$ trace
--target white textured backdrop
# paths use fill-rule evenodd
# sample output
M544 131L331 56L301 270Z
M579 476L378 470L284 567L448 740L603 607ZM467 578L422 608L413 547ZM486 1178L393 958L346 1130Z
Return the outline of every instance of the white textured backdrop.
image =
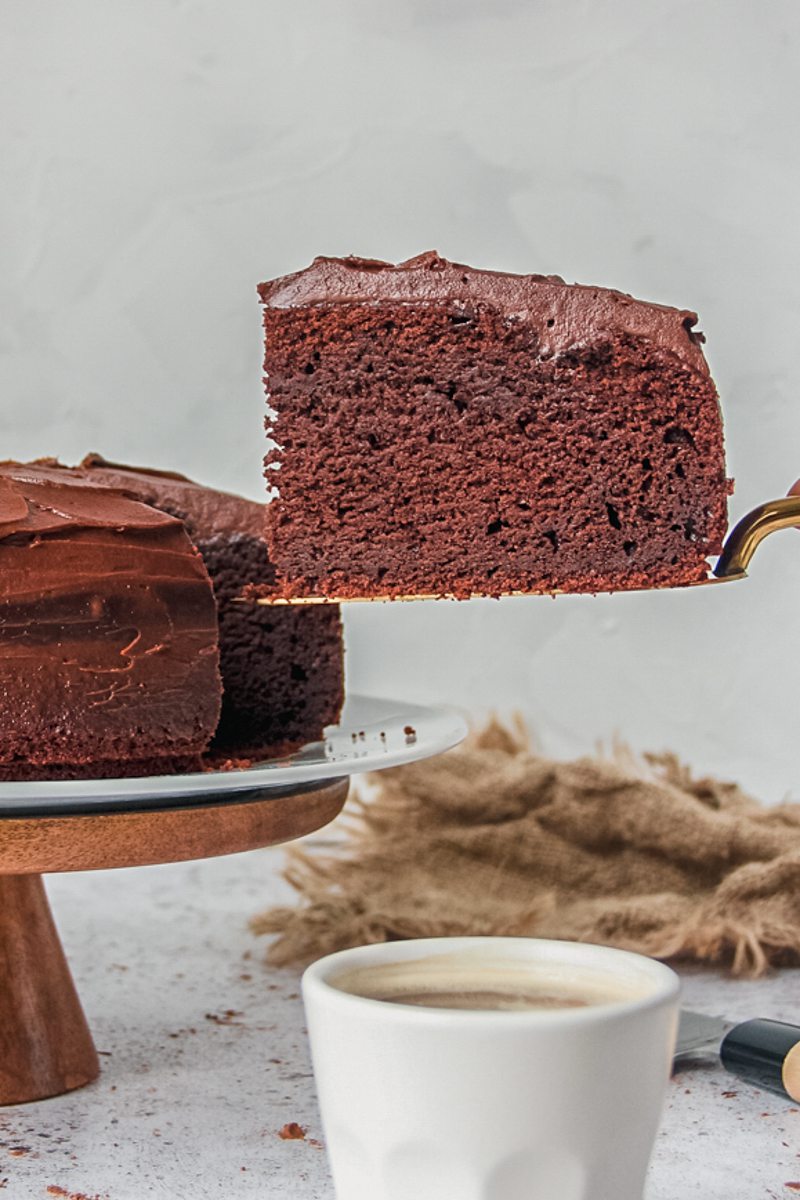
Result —
M18 458L54 452L71 461L91 448L126 460L182 469L200 479L259 496L262 410L257 280L304 266L317 252L404 258L429 247L478 266L558 274L699 310L726 417L730 467L737 480L732 516L784 490L800 472L800 240L796 231L800 206L800 8L794 0L223 0L4 0L0 7L0 453ZM736 775L769 801L800 794L800 717L794 680L800 666L800 537L789 530L759 550L749 582L685 593L352 608L348 616L350 686L421 700L451 700L473 711L521 709L550 750L574 753L618 732L639 748L674 746L701 768Z

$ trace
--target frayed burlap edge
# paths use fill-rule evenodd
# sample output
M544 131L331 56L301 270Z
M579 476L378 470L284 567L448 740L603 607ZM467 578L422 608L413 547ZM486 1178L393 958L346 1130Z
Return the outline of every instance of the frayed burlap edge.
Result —
M696 778L674 754L636 756L620 745L609 754L560 763L533 753L523 727L492 723L461 747L437 758L379 773L373 780L376 794L367 802L356 797L345 809L343 845L328 855L290 846L285 877L300 895L299 905L275 907L252 921L255 933L276 935L267 956L275 965L301 965L340 948L402 938L475 934L554 937L607 944L661 958L724 965L736 976L759 976L772 966L800 963L800 804L763 807L730 782Z

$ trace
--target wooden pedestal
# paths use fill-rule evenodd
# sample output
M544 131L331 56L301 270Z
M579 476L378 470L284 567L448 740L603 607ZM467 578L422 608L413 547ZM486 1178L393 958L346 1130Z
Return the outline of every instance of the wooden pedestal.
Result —
M347 796L348 780L337 780L296 793L278 795L264 791L233 802L227 799L184 807L58 816L0 818L0 1105L16 1104L61 1094L92 1081L99 1072L98 1058L53 920L40 874L153 864L217 856L285 842L314 831L336 817Z

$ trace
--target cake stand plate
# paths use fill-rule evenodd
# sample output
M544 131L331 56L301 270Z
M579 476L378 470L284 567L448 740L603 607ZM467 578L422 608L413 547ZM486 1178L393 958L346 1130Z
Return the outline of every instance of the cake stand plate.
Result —
M16 1104L57 1095L90 1083L99 1073L99 1061L52 917L41 877L42 873L128 867L224 855L286 842L319 829L339 813L347 796L350 775L380 769L440 753L463 740L467 728L457 713L355 696L348 700L341 725L326 732L326 741L304 747L298 754L238 770L217 770L194 775L134 779L0 783L0 1105Z

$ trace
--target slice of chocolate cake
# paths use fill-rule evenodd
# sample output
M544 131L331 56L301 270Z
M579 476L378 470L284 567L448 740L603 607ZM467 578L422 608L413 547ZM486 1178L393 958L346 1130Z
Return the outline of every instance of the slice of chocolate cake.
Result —
M343 701L343 651L340 615L336 606L325 610L267 609L239 601L246 586L274 587L274 574L263 538L265 505L199 485L179 474L111 463L91 453L75 471L88 479L119 490L181 520L201 554L213 582L219 614L220 662L223 684L222 712L212 747L219 755L263 757L321 738L324 727L337 721Z
M640 301L611 290L567 284L557 277L519 276L474 270L427 253L398 266L360 259L317 259L307 270L259 286L264 312L272 448L266 456L267 477L279 493L267 510L267 536L282 596L345 597L415 594L494 595L517 591L587 592L687 584L707 576L707 558L722 549L728 492L718 398L701 347L695 314Z
M0 464L0 779L110 777L197 770L216 726L220 707L216 614L211 582L180 521L124 496L51 468Z

